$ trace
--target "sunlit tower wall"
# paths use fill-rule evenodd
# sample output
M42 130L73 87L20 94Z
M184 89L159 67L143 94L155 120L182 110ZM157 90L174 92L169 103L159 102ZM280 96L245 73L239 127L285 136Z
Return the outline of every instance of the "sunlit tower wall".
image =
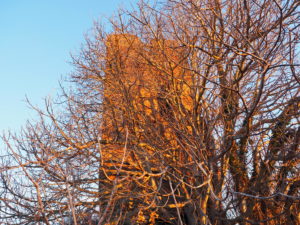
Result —
M118 187L119 194L127 203L119 203L118 208L127 207L138 208L142 205L150 205L152 201L151 197L148 198L146 193L151 193L157 189L157 182L152 178L143 177L146 173L157 174L168 165L174 165L188 159L178 142L177 124L176 119L183 119L193 111L192 92L192 86L193 82L191 74L187 69L188 65L184 48L174 41L161 39L146 41L142 41L136 36L128 34L115 34L107 37L106 46L106 67L104 84L102 138L101 159L102 182L104 186L111 185L112 190L116 178L123 181ZM169 182L164 180L160 190L166 194L170 193ZM146 194L140 199L135 198L140 194ZM189 127L184 127L185 131L189 132ZM175 203L166 199L169 204Z
M158 132L163 140L164 139L170 142L174 149L176 148L175 138L170 128L170 122L174 113L172 108L168 102L170 100L176 103L176 110L188 111L192 110L191 90L192 78L185 69L187 65L184 56L184 52L175 41L167 40L152 40L147 43L142 42L138 37L128 34L116 34L108 36L106 45L107 47L106 73L104 89L104 106L102 138L112 144L107 144L102 151L102 158L106 161L110 159L116 162L125 159L125 161L137 161L139 157L145 157L146 153L142 155L136 154L128 147L133 145L137 146L153 145L153 141L156 137ZM150 158L153 152L148 148ZM124 153L124 144L127 143L126 151ZM174 157L173 153L169 157Z

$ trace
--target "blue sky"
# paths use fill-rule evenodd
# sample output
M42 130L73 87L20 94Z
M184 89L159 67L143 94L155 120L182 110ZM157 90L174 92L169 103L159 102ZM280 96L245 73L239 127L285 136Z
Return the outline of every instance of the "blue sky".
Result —
M67 62L70 62L70 52L76 53L84 41L84 35L93 25L93 21L99 20L103 17L108 17L120 7L129 7L137 2L137 0L127 0L125 1L117 0L13 0L0 0L0 27L1 31L0 40L0 132L10 129L16 132L30 118L34 118L34 115L24 101L26 95L34 105L42 105L43 98L47 96L51 96L55 97L58 87L58 82L62 76L65 76L72 71L72 66Z

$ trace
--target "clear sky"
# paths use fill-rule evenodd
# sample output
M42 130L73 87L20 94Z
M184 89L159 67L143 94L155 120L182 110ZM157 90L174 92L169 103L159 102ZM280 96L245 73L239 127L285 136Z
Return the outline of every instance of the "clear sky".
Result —
M21 126L25 124L26 120L34 115L29 109L24 100L26 95L36 105L41 105L43 97L50 96L55 97L58 87L58 82L61 77L71 72L72 68L68 63L70 61L70 52L76 53L84 41L84 35L93 25L93 21L98 20L106 16L108 17L120 7L129 7L137 2L137 0L29 0L0 0L0 28L1 32L0 39L0 132L10 129L17 131Z

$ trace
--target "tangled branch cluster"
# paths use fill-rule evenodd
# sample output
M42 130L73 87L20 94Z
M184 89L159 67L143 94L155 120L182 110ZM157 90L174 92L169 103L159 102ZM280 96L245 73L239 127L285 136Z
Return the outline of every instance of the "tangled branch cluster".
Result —
M72 58L75 70L71 77L74 87L74 91L62 91L61 113L54 112L53 105L47 102L44 111L37 109L41 120L34 124L28 124L21 134L3 137L6 142L8 153L2 159L0 174L0 220L7 224L191 224L300 224L300 151L299 147L300 137L300 101L299 50L300 2L296 0L169 0L155 6L141 2L135 11L120 12L119 17L111 19L112 32L107 32L99 25L95 25L95 36L88 39L79 56Z

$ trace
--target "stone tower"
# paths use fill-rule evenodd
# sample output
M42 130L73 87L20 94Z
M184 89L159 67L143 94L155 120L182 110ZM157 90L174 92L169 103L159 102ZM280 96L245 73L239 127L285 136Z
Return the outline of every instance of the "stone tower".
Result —
M192 79L190 73L186 72L187 62L184 56L184 51L175 41L165 40L159 40L141 41L138 37L128 34L114 34L107 37L106 67L104 84L103 105L104 109L103 113L102 138L104 144L101 149L101 156L103 176L103 182L107 185L112 185L112 190L116 178L122 181L118 189L126 201L130 210L134 215L134 209L141 208L141 205L151 205L152 199L146 195L141 202L134 197L144 193L151 193L159 187L154 178L147 178L146 174L156 174L161 172L163 166L183 159L177 139L175 129L171 129L178 117L191 111L193 104L191 94ZM169 183L164 181L161 186L165 193L170 193ZM146 213L153 213L150 209ZM173 204L172 200L166 200ZM123 203L121 204L117 207L121 208Z
M127 162L127 160L132 161L129 151L124 155L124 142L132 136L138 136L137 132L141 132L139 122L147 122L149 126L154 125L161 129L161 135L171 140L175 138L168 131L166 118L168 113L172 114L164 101L167 95L171 95L178 98L177 102L184 111L192 110L192 103L190 89L192 79L184 69L184 54L183 50L179 48L175 41L165 40L152 40L148 43L144 43L135 36L130 34L114 34L107 37L107 56L106 73L104 89L104 103L103 126L102 132L104 140L113 143L107 145L103 151L102 156L106 161L110 159L116 162L125 157ZM144 142L141 134L141 139L135 141ZM125 130L130 128L132 130Z

